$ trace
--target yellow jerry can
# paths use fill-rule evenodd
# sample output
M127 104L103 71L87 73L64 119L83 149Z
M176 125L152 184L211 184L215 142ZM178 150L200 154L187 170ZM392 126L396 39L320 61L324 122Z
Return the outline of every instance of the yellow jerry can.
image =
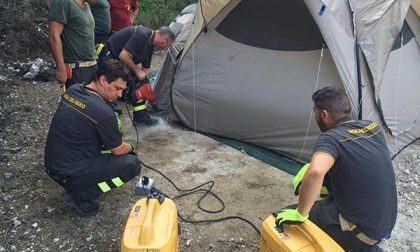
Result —
M171 199L165 198L161 203L158 199L150 198L152 199L143 198L136 202L130 213L123 235L121 245L121 252L174 252L178 251L178 226L177 209L175 204Z
M275 224L275 217L271 215L272 216L267 217L263 223L260 239L260 252L344 252L344 250L330 237L322 230L309 220L307 220L303 223L298 225L284 225L284 231L278 230Z

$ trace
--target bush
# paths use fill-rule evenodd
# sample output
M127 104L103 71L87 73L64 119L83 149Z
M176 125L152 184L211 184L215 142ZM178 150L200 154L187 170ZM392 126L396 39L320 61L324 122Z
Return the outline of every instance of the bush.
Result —
M143 25L152 29L157 29L162 26L166 26L169 25L183 8L192 3L198 2L195 0L139 0L139 14L136 21L136 24Z

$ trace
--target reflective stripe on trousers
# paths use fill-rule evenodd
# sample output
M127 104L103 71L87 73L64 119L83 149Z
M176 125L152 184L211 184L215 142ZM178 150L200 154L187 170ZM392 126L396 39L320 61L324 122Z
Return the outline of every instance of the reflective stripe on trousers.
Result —
M97 184L100 189L103 193L105 193L111 190L111 188L106 181L105 181ZM121 187L124 183L119 177L118 177L111 179L112 182L115 186L117 188Z

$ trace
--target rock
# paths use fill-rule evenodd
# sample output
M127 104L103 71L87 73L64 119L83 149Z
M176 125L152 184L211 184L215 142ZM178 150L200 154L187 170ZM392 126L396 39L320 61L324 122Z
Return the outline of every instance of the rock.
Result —
M7 195L3 196L2 200L3 198L3 201L7 201L13 198L15 196L11 195Z
M2 147L2 149L3 149L10 152L15 154L21 151L22 149L22 147Z
M56 208L47 207L47 212L50 213L54 211L55 209Z
M17 250L15 246L13 244L10 248L10 252L16 252Z
M12 220L12 224L16 227L17 227L23 223L21 221L16 218L18 217L16 217Z
M38 224L37 223L33 223L32 226L33 228L37 228Z
M186 241L186 246L190 246L192 241L193 240L189 239Z
M8 180L12 179L14 177L14 173L10 171L5 171L7 172L3 172L5 173L3 174L5 179Z
M39 58L37 58L36 60L35 58L34 64L38 66L40 66L44 64L44 63L43 59Z
M56 243L59 241L59 237L58 239L57 237L53 239L53 242Z
M24 208L26 211L29 207L29 205L25 205Z
M89 236L85 239L87 242L88 242L92 240L93 236L91 235Z
M36 75L35 74L31 72L28 72L24 74L23 77L25 79L34 79Z

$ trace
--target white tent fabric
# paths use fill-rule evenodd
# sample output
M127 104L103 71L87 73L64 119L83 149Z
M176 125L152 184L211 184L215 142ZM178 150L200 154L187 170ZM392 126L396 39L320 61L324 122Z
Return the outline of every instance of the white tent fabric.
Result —
M170 102L173 113L172 117L180 120L189 127L195 130L240 140L260 146L306 162L311 154L311 148L319 131L311 115L311 95L316 88L333 85L339 86L345 89L351 100L354 119L360 112L361 118L379 121L387 133L391 154L394 155L407 145L420 137L420 100L415 98L420 94L420 24L416 6L420 0L413 0L409 11L409 0L351 1L341 0L263 0L259 1L243 0L200 0L198 4L193 23L178 63L166 74L161 72L156 89L164 91L170 89ZM248 33L252 28L266 32L257 36L274 35L280 42L266 43L267 38L258 40L252 32ZM303 15L305 11L312 17L313 29L318 29L324 42L316 40L317 31L304 30L312 25L309 19ZM405 21L410 33L399 34ZM301 38L315 38L312 44ZM255 18L255 23L247 22ZM310 25L305 28L302 23ZM298 12L295 16L292 11Z
M357 78L356 60L354 51L355 49L354 40L352 36L352 27L350 22L345 22L345 20L351 20L351 16L347 5L342 1L334 1L334 6L335 8L339 7L336 12L340 15L333 15L333 12L328 9L325 9L321 16L319 14L323 4L321 2L317 1L306 0L305 3L308 7L321 32L336 63L337 68L341 78L345 84L344 87L346 90L351 102L353 115L356 117L359 108L358 103ZM339 20L335 19L339 16Z

